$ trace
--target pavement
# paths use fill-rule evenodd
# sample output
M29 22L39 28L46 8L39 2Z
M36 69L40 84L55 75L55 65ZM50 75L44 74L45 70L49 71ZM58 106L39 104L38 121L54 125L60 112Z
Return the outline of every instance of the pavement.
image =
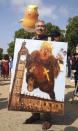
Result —
M5 80L2 78L0 78L0 131L32 131L30 130L35 131L42 131L42 124L44 119L41 113L41 117L40 121L37 122L33 124L23 124L24 121L31 116L31 113L30 112L14 111L8 111L8 105L9 95L10 81L10 77L9 79L5 79ZM74 82L70 81L70 79L66 77L65 95L64 110L64 115L58 115L52 114L52 125L50 129L46 130L47 131L78 131L78 97L76 96L74 96Z

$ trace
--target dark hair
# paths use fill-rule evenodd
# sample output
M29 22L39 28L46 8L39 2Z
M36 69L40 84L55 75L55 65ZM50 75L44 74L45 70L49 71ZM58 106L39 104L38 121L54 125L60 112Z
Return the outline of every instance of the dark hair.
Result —
M9 58L8 54L5 54L4 57L5 60L9 60Z
M54 37L60 37L61 33L58 31L53 31L52 36L54 40Z

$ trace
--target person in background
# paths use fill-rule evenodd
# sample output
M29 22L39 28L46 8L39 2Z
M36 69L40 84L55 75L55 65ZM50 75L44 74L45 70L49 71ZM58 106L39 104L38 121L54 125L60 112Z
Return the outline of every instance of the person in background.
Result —
M68 56L67 61L68 72L68 76L70 79L71 75L71 65L70 60L70 56Z
M11 77L11 73L13 66L13 57L10 57L9 60L9 73Z
M52 35L53 41L59 42L60 41L60 37L61 35L59 31L54 31Z
M2 75L2 59L0 57L0 78Z
M75 80L75 88L77 88L76 91L77 94L78 92L78 87L76 87L77 86L78 78L78 47L77 45L76 50L74 62L74 72ZM76 95L76 94L75 93L75 95Z
M5 56L4 54L4 59L2 61L2 75L3 77L8 79L9 73L9 58L7 54Z
M71 69L70 79L73 83L74 81L74 58L75 58L73 54L70 59Z

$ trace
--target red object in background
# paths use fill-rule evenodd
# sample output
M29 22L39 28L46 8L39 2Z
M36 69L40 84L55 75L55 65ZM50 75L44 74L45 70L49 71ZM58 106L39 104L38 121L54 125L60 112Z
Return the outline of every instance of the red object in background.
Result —
M5 60L3 61L2 62L2 73L3 77L8 77L9 75L9 62Z

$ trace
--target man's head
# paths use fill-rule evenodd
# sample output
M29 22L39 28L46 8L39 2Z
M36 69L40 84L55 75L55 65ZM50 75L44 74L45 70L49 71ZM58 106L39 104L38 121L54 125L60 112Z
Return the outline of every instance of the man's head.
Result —
M44 21L37 21L35 25L35 32L38 38L43 38L41 37L45 36L46 29L46 25Z
M59 31L54 31L53 34L53 40L58 42L59 40L60 42L60 35L61 35Z

